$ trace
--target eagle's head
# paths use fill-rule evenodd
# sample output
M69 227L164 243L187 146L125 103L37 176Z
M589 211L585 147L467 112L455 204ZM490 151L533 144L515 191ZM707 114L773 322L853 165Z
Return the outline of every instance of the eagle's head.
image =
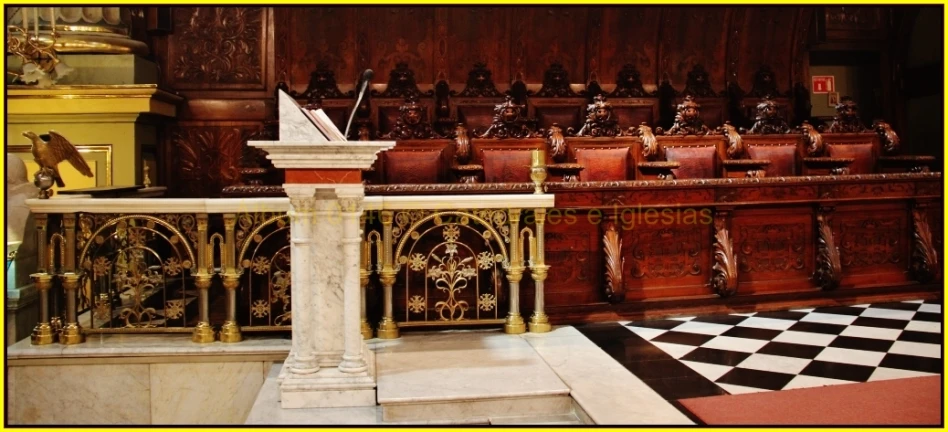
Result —
M26 131L22 133L23 136L32 139L30 140L35 140L39 138L38 135L33 132L29 131Z

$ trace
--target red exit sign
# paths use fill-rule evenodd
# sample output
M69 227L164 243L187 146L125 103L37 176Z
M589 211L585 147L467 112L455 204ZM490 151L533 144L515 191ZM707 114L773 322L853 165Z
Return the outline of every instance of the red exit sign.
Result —
M812 76L812 88L814 94L823 94L828 93L835 92L835 83L834 76Z

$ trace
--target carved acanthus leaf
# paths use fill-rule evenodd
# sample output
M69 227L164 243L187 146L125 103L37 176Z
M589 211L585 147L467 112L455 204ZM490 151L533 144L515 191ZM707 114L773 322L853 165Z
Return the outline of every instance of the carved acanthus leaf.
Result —
M733 246L733 242L726 227L725 221L723 216L717 216L715 222L714 264L712 270L711 286L718 295L722 297L726 297L734 294L737 290L737 258L734 252Z
M624 300L625 294L625 287L623 278L624 262L622 255L622 241L614 223L611 222L607 224L605 233L603 237L604 248L606 263L606 288L605 293L607 298L610 303L620 303Z
M939 278L940 268L938 261L937 251L934 246L931 232L924 209L918 208L913 209L914 233L914 244L912 265L912 269L915 279L924 283L933 281Z
M816 270L813 277L816 283L824 290L831 290L838 287L841 279L841 263L839 250L836 246L829 220L829 216L827 211L821 209L817 216L818 233Z

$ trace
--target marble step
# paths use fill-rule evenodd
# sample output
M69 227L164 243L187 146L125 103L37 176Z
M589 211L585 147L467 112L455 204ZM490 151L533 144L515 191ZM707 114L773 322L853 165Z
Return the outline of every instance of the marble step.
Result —
M382 422L409 422L456 421L505 417L561 415L573 413L570 390L531 346L522 338L497 331L472 331L428 334L405 334L400 339L375 346L378 375L378 389L377 400L382 409Z
M528 416L504 417L498 417L489 419L491 425L580 425L585 424L574 414L564 414L541 416L534 415Z

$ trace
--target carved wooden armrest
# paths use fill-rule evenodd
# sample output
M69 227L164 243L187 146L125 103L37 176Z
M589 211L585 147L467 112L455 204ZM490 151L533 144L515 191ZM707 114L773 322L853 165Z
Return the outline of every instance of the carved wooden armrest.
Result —
M452 167L452 171L457 175L459 183L478 183L478 176L482 173L484 169L483 165L475 164L466 164L462 165L456 165Z
M804 170L804 175L843 175L848 174L849 170L848 166L854 162L855 158L829 157L810 157L803 158Z
M580 171L584 170L585 168L582 164L572 163L559 163L548 165L547 168L555 177L562 177L562 182L577 182Z
M878 158L879 165L881 172L908 172L912 173L929 172L930 166L935 162L935 157L931 156L923 156L903 155L901 156L883 156Z
M641 174L647 179L670 180L675 178L671 170L676 169L680 167L680 163L673 161L652 161L648 162L641 162L637 165Z
M766 168L771 164L771 160L755 159L733 159L721 161L723 168L725 178L764 177Z

